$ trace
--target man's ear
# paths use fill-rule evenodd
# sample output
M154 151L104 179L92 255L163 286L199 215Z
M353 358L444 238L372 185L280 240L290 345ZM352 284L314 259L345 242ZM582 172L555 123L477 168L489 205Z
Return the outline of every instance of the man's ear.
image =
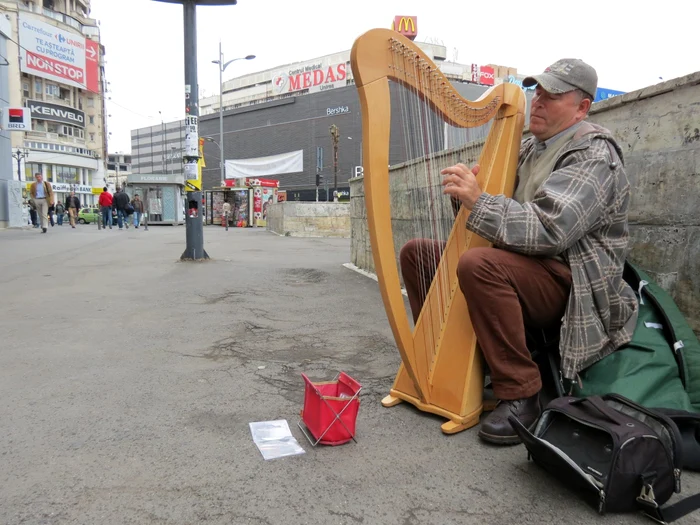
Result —
M584 116L587 115L589 110L590 110L592 103L590 99L586 97L584 97L579 104L579 111L583 112Z

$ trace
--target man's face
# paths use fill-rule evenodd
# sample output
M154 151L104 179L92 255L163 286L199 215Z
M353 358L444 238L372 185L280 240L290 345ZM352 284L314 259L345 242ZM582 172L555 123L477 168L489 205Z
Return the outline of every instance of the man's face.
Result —
M585 118L590 105L590 100L581 97L580 93L573 91L562 94L549 93L538 85L531 103L530 118L530 131L539 140L546 140Z
M37 182L41 183L43 180L43 176L40 174L35 174L35 178Z

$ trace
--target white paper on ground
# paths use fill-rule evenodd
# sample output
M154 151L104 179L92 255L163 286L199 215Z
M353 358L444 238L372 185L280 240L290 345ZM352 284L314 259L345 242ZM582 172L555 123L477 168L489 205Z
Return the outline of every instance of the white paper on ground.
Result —
M306 453L305 451L298 443L291 433L290 429L286 420L254 422L249 423L254 442L265 460Z

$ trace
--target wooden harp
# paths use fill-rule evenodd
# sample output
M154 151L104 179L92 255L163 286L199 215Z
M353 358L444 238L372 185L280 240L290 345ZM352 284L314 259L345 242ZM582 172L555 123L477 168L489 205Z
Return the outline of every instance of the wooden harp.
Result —
M403 223L406 208L418 209L423 226L418 232L419 237L437 230L424 224L433 221L431 215L436 209L450 208L449 198L442 193L440 169L460 161L480 163L477 179L481 188L491 194L511 196L514 188L519 150L525 115L525 95L519 86L507 83L495 85L476 100L470 101L460 95L447 78L420 48L397 32L386 29L373 29L360 36L354 43L351 53L351 65L360 100L362 114L364 187L368 227L373 259L385 309L401 358L401 363L391 391L382 401L383 406L392 406L406 400L420 409L449 419L441 427L444 433L455 433L476 425L483 408L484 379L480 352L469 316L466 301L459 287L456 270L460 255L466 250L491 244L465 228L469 212L461 205L455 217L453 209L441 244L444 248L435 264L434 271L422 308L415 321L409 317L402 292L398 255L402 246L395 242L395 229ZM393 184L389 169L391 148L400 149L400 136L405 140L400 158L409 158L403 168L418 174L413 188L407 177ZM419 115L392 130L392 107L403 114L408 108ZM456 130L464 134L464 140L452 149L447 138ZM407 195L417 196L408 206L396 203ZM474 140L469 131L484 130L482 137ZM436 213L437 221L444 225L445 214Z

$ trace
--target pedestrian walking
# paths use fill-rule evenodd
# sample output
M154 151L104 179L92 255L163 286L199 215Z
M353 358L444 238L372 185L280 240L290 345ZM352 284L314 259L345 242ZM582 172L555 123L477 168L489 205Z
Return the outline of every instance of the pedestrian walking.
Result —
M64 205L59 201L55 206L55 210L57 218L57 225L62 226L64 217L65 209Z
M112 214L113 196L108 192L107 187L104 187L102 192L99 197L98 202L100 209L102 217L102 225L105 230L109 224L109 229L112 229Z
M121 188L117 188L113 201L113 206L117 212L118 227L121 231L125 225L128 230L128 214L127 209L130 202L129 196Z
M36 205L33 198L30 198L28 201L30 218L33 228L38 228L39 226L38 218L37 214Z
M78 198L75 194L75 192L71 192L70 196L66 200L66 204L65 206L68 210L69 216L69 220L72 228L75 228L75 224L77 220L80 208L80 202ZM99 224L99 218L98 221Z
M229 220L231 212L231 204L227 201L229 200L225 200L222 207L223 213L223 219L225 222L225 228L227 232L229 228Z
M139 194L135 194L131 204L134 210L133 215L133 224L136 229L138 228L141 220L141 217L144 212L144 203L140 198Z
M53 190L51 184L43 180L43 177L41 173L35 173L35 182L30 185L30 195L34 201L41 224L42 234L47 232L49 216L49 207L53 208L54 198Z

